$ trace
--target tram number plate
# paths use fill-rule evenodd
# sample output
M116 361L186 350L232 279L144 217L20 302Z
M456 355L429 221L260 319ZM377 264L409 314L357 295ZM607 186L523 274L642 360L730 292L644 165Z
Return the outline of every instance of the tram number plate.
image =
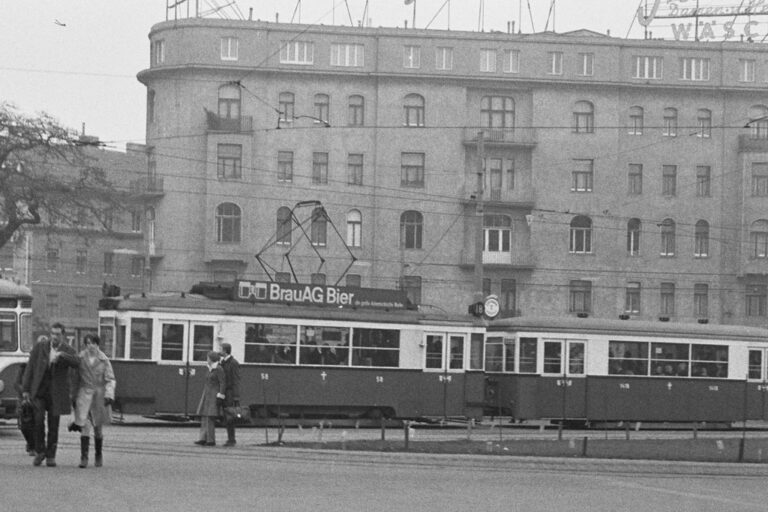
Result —
M439 381L442 382L451 382L452 380L452 376L448 375L449 376L440 375L439 377Z
M630 384L628 383L620 383L619 386L620 389L630 389Z
M709 391L719 391L719 386L717 385L710 385L709 387Z
M376 382L379 383L383 383L384 379L384 377L382 376L376 376Z
M260 374L261 380L269 380L269 374L267 373L262 373Z

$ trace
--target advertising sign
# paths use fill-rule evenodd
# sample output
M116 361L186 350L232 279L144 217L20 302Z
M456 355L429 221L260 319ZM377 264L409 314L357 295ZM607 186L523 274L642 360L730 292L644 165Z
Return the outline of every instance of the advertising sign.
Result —
M235 300L254 302L279 303L288 303L298 305L309 305L363 308L412 309L412 307L404 291L364 288L356 288L316 285L240 280L237 284Z

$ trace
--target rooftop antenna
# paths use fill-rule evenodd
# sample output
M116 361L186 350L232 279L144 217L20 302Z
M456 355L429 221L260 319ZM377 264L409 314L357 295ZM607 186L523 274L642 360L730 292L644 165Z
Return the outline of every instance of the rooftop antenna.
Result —
M547 19L544 30L546 32L548 28L549 24L550 16L551 18L553 23L553 27L552 31L554 32L555 31L554 16L555 0L552 0L550 4L550 8L548 14Z
M447 29L450 30L450 0L446 0L443 4L437 11L433 17L430 21L425 27L425 28L429 28L429 27L446 5L448 5L448 12L447 10L448 18L448 25Z
M484 0L480 0L479 4L478 15L478 31L482 32L483 30L484 32Z
M412 26L412 28L416 29L416 22L415 24L416 16L416 0L404 0L404 4L407 5L413 4Z
M298 23L301 23L301 0L297 0L296 6L295 6L291 20L291 23L293 23L296 16L298 10Z
M370 26L370 23L367 22L368 18L368 16L369 0L366 0L365 4L362 18L363 20L363 26Z
M530 4L530 0L526 0L530 19L531 23L531 29L533 33L535 33L535 29L534 24L532 12Z

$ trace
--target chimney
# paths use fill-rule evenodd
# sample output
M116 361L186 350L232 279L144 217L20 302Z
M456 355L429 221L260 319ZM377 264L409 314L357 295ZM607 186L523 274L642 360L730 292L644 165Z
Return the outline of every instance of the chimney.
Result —
M249 9L249 21L252 21L253 8L251 6Z
M279 23L279 14L277 11L275 14L275 22L278 23Z

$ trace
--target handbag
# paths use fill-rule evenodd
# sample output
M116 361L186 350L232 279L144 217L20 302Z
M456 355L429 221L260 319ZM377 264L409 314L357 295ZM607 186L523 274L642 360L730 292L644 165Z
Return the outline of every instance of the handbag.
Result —
M224 408L224 417L227 422L232 422L236 424L241 424L250 423L250 408L239 405L234 405L225 407Z

